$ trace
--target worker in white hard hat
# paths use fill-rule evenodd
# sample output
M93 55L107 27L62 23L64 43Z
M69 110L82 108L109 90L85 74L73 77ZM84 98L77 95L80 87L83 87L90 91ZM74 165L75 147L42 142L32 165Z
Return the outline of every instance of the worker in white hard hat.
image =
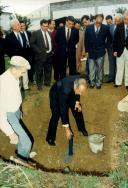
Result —
M119 100L118 106L118 110L122 112L128 112L128 95L126 96L120 101Z
M23 76L23 75L30 67L29 62L24 58L20 56L13 56L11 59L10 64L10 68L6 71L0 76L0 128L10 139L10 143L15 144L16 144L17 152L17 156L22 159L24 160L28 160L30 156L32 146L32 142L28 135L22 126L20 122L21 118L21 113L20 108L22 103L22 99L19 84L19 78Z

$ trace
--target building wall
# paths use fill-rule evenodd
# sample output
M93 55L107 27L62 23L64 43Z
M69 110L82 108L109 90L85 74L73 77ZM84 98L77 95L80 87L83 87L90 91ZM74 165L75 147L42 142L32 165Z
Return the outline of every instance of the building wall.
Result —
M89 14L103 13L104 15L111 14L115 15L115 10L119 7L128 7L128 0L113 0L109 1L105 0L96 0L98 1L92 0L73 0L71 1L66 2L52 3L50 4L51 16L54 19L65 16L72 15L75 17L79 18L84 14L91 15Z
M32 30L36 30L40 28L40 20L43 19L49 19L50 17L50 4L49 4L45 6L40 8L40 9L34 11L30 14L26 16L31 19L31 27L28 29Z
M83 14L91 15L89 14L93 15L97 13L102 13L106 16L107 14L111 14L113 15L115 14L115 10L119 7L128 7L128 0L113 0L109 1L105 0L96 0L98 1L92 0L74 0L70 1L66 1L62 2L52 3L49 5L44 6L28 15L27 15L32 21L32 25L30 29L31 30L35 30L39 28L40 26L40 20L44 18L47 19L51 18L54 19L60 18L62 17L71 15L77 18L81 18Z
M7 30L6 31L10 30L10 19L11 13L2 13L0 17L0 26L2 26L3 30Z

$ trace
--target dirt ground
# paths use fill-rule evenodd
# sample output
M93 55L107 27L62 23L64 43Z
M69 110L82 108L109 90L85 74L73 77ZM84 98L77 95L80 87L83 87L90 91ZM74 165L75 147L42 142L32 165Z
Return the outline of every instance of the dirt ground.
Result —
M51 114L49 106L49 100L48 96L49 88L45 87L40 92L36 90L36 86L31 86L31 90L26 96L23 106L24 116L24 121L27 127L32 134L35 140L33 148L38 154L35 159L37 161L41 164L48 168L62 169L69 165L71 170L93 171L100 172L110 171L113 167L112 163L113 159L112 150L113 141L116 135L112 128L113 124L119 119L119 113L117 110L117 105L118 101L124 97L127 93L124 87L114 88L112 84L103 84L102 90L92 89L88 89L86 95L81 98L81 101L83 109L83 113L87 129L90 134L97 133L101 133L106 135L103 152L97 154L93 154L90 150L87 138L86 138L78 133L76 125L71 113L70 114L71 127L72 127L75 136L74 139L74 154L72 158L67 158L67 150L68 144L66 140L64 128L61 126L61 122L59 123L58 128L57 134L56 147L52 147L48 145L45 139L50 118ZM0 155L4 156L5 158L9 158L10 155L14 155L15 146L9 144L8 138L0 131Z

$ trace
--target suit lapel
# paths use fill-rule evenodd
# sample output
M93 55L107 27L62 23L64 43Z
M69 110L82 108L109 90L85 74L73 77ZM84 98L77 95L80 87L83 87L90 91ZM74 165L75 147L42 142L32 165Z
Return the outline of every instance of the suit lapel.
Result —
M102 23L98 34L102 33L103 29L103 26Z
M43 35L41 30L39 30L39 33L41 40L42 41L44 46L45 46L45 43Z
M71 31L69 41L70 41L73 35L73 29L71 29Z
M12 38L14 39L15 43L16 43L21 46L19 47L23 47L22 46L20 42L17 38L14 32L12 32Z
M98 38L96 36L95 29L95 25L93 23L92 28L92 34L96 37L94 38Z
M62 30L63 35L66 42L67 42L66 34L65 27L63 27Z

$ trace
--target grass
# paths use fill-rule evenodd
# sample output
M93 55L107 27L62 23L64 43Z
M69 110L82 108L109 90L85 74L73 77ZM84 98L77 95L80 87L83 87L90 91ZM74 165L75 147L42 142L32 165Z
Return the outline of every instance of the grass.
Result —
M119 162L119 164L118 168L114 170L114 171L110 173L110 177L109 175L110 180L114 186L116 188L128 188L128 139L127 141L120 144ZM128 135L127 132L128 134L128 117L127 113L124 113L119 121L117 122L116 127L120 129L120 131L125 131L126 135ZM125 139L126 141L126 138Z
M89 176L85 177L75 174L77 175L65 175L53 173L45 173L39 170L36 170L30 169L16 165L10 164L0 160L0 187L3 188L7 188L5 187L12 188L45 188L49 187L54 188L54 187L59 188L101 188L99 179L98 178L94 176Z

